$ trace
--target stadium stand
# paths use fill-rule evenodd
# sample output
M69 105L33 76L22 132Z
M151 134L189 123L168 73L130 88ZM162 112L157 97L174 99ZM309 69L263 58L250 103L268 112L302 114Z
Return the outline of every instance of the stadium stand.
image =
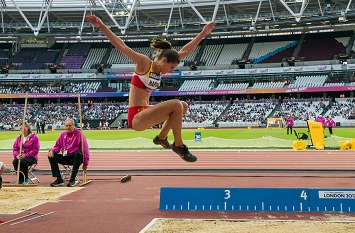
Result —
M276 88L283 88L285 84L284 82L258 82L256 83L250 88L255 89L259 89Z
M314 120L320 115L324 115L325 110L330 104L330 99L284 99L279 109L277 109L273 115L273 117L278 118L284 118L288 115L292 115L294 122L294 127L307 127L307 120Z
M327 78L327 75L312 75L308 76L296 76L296 80L295 82L290 84L289 86L290 88L299 87L316 87L323 86Z
M91 43L76 43L74 44L70 44L69 48L65 51L64 55L61 60L60 64L61 64L67 69L80 69L82 66L86 57L90 51Z
M217 85L216 90L244 90L248 88L249 84L250 83L220 83L222 84L218 84L218 87Z
M328 110L325 114L325 116L331 116L335 122L339 122L341 126L351 126L355 121L355 98L335 98L335 101L331 103L331 104Z
M237 59L238 60L242 59L243 55L246 50L248 46L248 43L229 43L229 41L225 41L228 43L223 44L223 47L218 58L215 64L216 65L231 65L233 60Z
M109 48L109 43L93 43L90 49L82 67L82 69L86 69L95 68L94 65L97 64L101 64L102 61L105 55Z
M233 68L238 67L231 65L234 60L253 57L255 66L271 62L270 67L280 66L280 61L287 56L291 56L299 49L297 56L303 56L309 60L318 59L317 62L334 59L336 54L341 54L352 40L348 32L342 36L338 33L327 33L315 35L260 38L246 38L208 39L202 42L194 52L182 60L181 64L189 66L190 62L201 65L197 70L211 70L227 66ZM322 71L320 68L318 73L312 72L285 73L276 75L252 74L243 73L243 77L237 74L222 76L201 76L172 78L168 77L163 80L158 92L171 91L247 90L246 91L262 89L288 88L326 87L355 86L355 79L351 73L335 74L330 71ZM20 70L12 72L14 73L32 69L34 73L43 71L48 73L48 64L64 64L63 73L80 72L84 69L93 69L97 72L95 65L104 63L111 67L113 71L119 70L126 65L132 70L133 62L106 43L92 43L85 42L71 44L63 43L56 43L50 48L35 49L31 48L23 48L13 55L8 45L1 48L0 53L0 62L16 66ZM194 127L200 125L209 127L217 124L221 127L237 127L256 126L262 124L266 117L277 117L294 111L305 113L296 115L296 126L304 126L305 119L314 119L318 114L333 115L337 123L344 124L352 119L351 106L345 108L346 115L336 116L336 111L327 113L326 106L349 106L341 100L332 102L328 99L327 101L304 100L300 98L310 98L311 93L289 94L281 93L280 104L273 100L262 107L269 110L250 117L250 109L261 110L257 107L248 105L256 102L240 101L243 106L248 106L246 111L239 113L235 119L232 113L238 107L230 106L227 100L221 115L215 115L210 119L203 119L203 112L211 112L207 103L192 103L191 110L197 112L196 108L201 111L201 116L194 122L192 113L184 122L184 127ZM0 82L0 94L22 94L28 91L32 93L64 93L129 92L129 78L107 80L104 74L92 80L56 80L24 81L8 80ZM307 54L312 53L312 44L315 48L314 41L331 43L331 51L318 53L323 59ZM137 42L128 42L135 50L148 56L152 53L147 40ZM173 41L173 48L180 50L187 41L183 40ZM58 118L53 124L59 125L64 120ZM275 98L276 93L271 93L267 98ZM251 99L250 95L244 95L240 98ZM334 97L342 93L327 93ZM211 100L206 97L199 96L200 100ZM231 97L227 96L215 96L219 99ZM186 71L191 67L178 67ZM320 97L324 93L318 93L314 95ZM305 66L311 64L305 59ZM234 110L228 116L228 109ZM265 97L257 94L257 99ZM93 116L88 116L88 120L92 120ZM297 100L293 100L293 96L297 96ZM259 67L269 67L268 64ZM351 88L346 95L351 94ZM60 105L59 109L66 109ZM48 109L54 112L56 109ZM100 111L92 110L96 113ZM116 116L112 115L110 119Z
M218 120L218 126L221 127L249 127L247 126L259 127L260 125L265 123L265 120L277 106L278 101L274 99L267 99L265 100L244 100L235 102L228 107L222 114Z
M345 51L345 48L343 44L339 42L335 38L332 34L323 34L322 36L318 35L308 34L305 38L300 51L298 55L300 57L304 57L306 62L307 61L311 61L330 60L334 58L334 55L338 54L343 51ZM327 45L327 49L324 49L324 45Z
M225 109L229 102L225 101L209 101L203 102L199 101L195 101L193 102L188 102L189 106L188 113L183 116L183 127L187 128L206 127L212 127L214 126L214 122L220 115Z
M212 80L210 79L206 80L188 80L184 81L184 82L179 89L179 91L185 91L202 90L210 90L212 89L211 84L212 84Z
M249 53L249 58L254 58L254 64L256 64L272 56L289 48L294 47L297 43L297 41L279 41L275 42L268 42L254 43L250 55ZM282 62L280 61L282 60L278 61L276 62Z

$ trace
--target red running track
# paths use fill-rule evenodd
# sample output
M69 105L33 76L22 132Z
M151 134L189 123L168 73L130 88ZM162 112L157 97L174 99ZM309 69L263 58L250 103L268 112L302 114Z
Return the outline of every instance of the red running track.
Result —
M197 162L193 163L184 162L178 155L168 150L158 150L156 151L91 151L89 170L113 170L117 171L136 170L176 169L240 169L244 170L251 169L267 169L308 170L334 170L355 171L355 151L350 151L327 150L311 151L273 150L252 150L230 151L213 150L201 151L193 151L198 158ZM38 170L50 170L48 159L46 157L46 152L40 152L39 157ZM13 157L10 152L1 152L0 161L5 162L8 166L12 164Z
M30 228L39 233L60 233L64 231L79 232L108 232L129 233L138 232L142 229L154 218L233 219L268 219L347 220L355 220L355 214L321 213L281 213L259 212L159 211L159 189L164 186L177 187L296 187L355 188L355 156L353 151L219 151L208 151L194 151L198 158L197 163L186 163L170 151L106 151L102 152L92 151L89 169L89 178L95 180L83 189L62 197L59 202L46 203L15 215L0 215L0 219L7 221L33 212L46 213L54 212L53 214L14 225L0 225L0 232L28 232ZM48 186L54 179L46 172L40 172L49 170L49 164L46 158L46 153L41 153L37 174L41 181L40 186ZM121 183L117 181L124 174L123 170L131 170L132 180L126 183ZM12 160L11 153L2 151L0 159L10 166ZM202 169L223 169L204 173L197 173ZM154 169L174 169L173 173L167 172L159 172ZM193 173L185 172L181 169L195 169ZM264 171L271 168L274 172ZM224 169L235 169L236 173L229 170ZM4 175L5 182L9 175ZM301 169L303 172L294 172Z

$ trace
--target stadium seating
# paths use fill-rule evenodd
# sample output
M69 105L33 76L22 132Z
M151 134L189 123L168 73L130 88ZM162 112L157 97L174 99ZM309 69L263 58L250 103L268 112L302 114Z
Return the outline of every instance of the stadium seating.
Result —
M311 75L307 76L297 76L295 82L290 84L289 86L290 88L299 87L318 87L323 86L325 82L328 77L327 75Z
M233 60L238 59L242 59L244 53L248 46L248 44L246 43L242 43L240 44L224 44L219 56L215 64L216 65L231 65Z
M184 81L184 82L179 89L179 91L183 91L204 90L210 90L212 89L211 84L212 84L212 80L208 79L206 80L188 80Z
M216 88L216 90L244 90L248 88L249 84L250 83L221 83L223 84L219 84Z

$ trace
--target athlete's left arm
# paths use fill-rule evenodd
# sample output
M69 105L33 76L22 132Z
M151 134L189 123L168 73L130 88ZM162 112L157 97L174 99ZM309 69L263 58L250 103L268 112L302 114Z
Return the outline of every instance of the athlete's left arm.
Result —
M198 45L204 38L206 36L210 34L214 28L215 26L215 22L211 22L204 26L204 27L202 31L192 40L184 46L182 48L179 52L179 56L180 60L184 58L190 54L191 52L195 50L195 49Z

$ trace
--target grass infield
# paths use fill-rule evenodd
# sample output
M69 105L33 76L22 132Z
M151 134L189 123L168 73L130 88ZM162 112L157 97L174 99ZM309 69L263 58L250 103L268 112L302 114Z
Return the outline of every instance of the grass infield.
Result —
M285 129L276 129L253 128L249 129L182 129L182 136L187 145L192 148L256 148L288 148L292 149L292 142L297 139L295 135L287 134ZM125 130L122 129L118 130L85 130L83 131L89 142L91 149L155 149L159 148L152 143L152 139L159 133L159 129L151 129L143 131ZM354 128L334 128L332 137L327 128L324 133L328 136L325 140L326 147L339 148L339 142L351 139L355 137ZM19 135L19 131L0 131L0 149L11 149L15 138ZM54 143L62 131L46 131L46 134L38 134L41 144L41 149L51 148ZM202 143L194 143L195 132L201 132L202 138ZM297 133L307 133L307 128L296 128ZM168 135L169 141L173 142L173 136L171 130Z

